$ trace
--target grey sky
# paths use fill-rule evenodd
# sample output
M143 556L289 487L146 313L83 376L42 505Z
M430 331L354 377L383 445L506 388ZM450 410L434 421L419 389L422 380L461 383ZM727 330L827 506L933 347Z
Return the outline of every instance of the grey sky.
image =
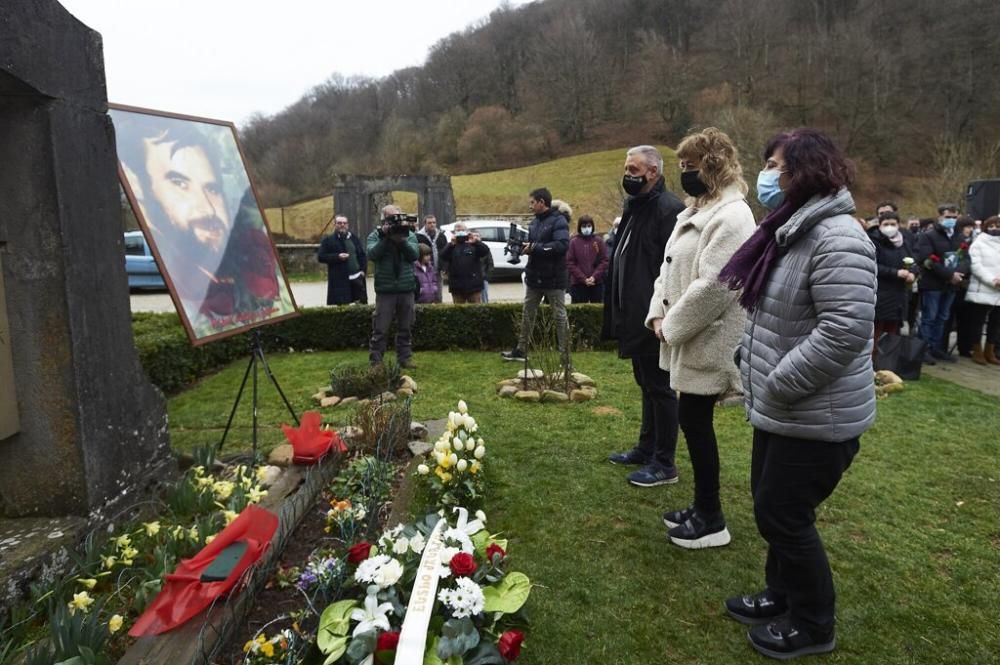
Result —
M500 0L382 0L378 2L332 0L61 0L62 4L83 23L103 34L109 101L239 122L255 111L271 114L291 104L310 88L334 74L382 76L400 68L422 64L431 46L443 37L484 18L500 4ZM527 0L512 0L514 6Z

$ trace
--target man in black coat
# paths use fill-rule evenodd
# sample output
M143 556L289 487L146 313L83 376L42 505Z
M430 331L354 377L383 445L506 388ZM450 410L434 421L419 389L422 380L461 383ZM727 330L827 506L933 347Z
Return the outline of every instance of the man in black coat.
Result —
M470 234L464 222L458 222L454 225L452 238L439 256L443 264L447 265L449 288L454 304L477 304L482 302L481 298L484 280L483 265L483 258L489 254L489 248L479 240L478 235Z
M628 150L622 185L628 195L616 236L616 247L607 272L611 275L610 288L605 289L603 332L606 338L618 339L619 357L631 359L634 377L642 392L642 421L637 445L629 451L612 454L608 459L615 464L642 465L627 478L632 485L649 487L677 482L678 476L674 461L678 432L677 395L670 387L670 374L659 366L659 341L645 323L655 282L664 258L664 249L676 223L676 217L686 206L665 188L662 156L653 146L639 146Z
M360 240L348 230L348 219L342 215L336 215L334 233L322 239L317 257L318 261L328 265L328 282L327 305L335 305L357 303L367 303L366 270L367 260L364 248Z
M565 304L565 296L568 280L566 257L570 238L568 222L559 211L551 207L552 199L551 193L545 188L539 188L529 193L529 207L535 215L528 229L528 242L523 244L523 251L528 257L525 273L526 293L522 317L522 323L518 344L512 351L501 354L504 359L524 362L538 308L543 298L550 303L556 324L558 345L564 370L571 369L568 345L568 320Z
M939 221L918 237L917 262L923 269L919 283L921 306L920 334L927 344L926 364L934 364L935 359L947 362L956 362L948 353L948 332L944 326L948 322L958 287L970 272L970 263L967 240L955 230L958 215L957 206L943 203L939 208Z

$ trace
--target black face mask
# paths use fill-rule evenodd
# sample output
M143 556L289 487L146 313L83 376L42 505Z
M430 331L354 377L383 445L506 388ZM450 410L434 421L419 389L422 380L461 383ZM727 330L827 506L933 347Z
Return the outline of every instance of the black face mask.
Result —
M647 179L645 175L641 176L633 176L628 174L624 174L622 180L622 186L625 192L630 196L634 196L640 193L647 183Z
M1000 236L1000 228L991 228L986 231L986 233L992 236Z
M683 171L680 178L682 188L688 195L696 198L702 196L708 192L708 188L700 178L700 171L695 170L693 171Z

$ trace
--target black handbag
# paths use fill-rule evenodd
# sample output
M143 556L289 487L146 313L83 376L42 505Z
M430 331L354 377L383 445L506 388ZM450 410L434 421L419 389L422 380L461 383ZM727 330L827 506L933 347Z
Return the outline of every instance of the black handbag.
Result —
M919 380L926 346L926 342L917 337L885 333L876 341L878 350L874 365L874 370L890 370L905 380Z

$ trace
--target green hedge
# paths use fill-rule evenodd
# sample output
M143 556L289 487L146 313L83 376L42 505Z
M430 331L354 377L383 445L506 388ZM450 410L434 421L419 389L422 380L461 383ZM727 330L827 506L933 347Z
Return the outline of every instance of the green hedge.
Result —
M133 330L140 359L151 381L168 394L180 391L202 376L240 358L249 357L247 335L240 335L198 347L191 346L176 314L135 313L133 317ZM516 325L522 310L519 303L498 303L483 305L417 305L413 342L415 351L464 349L479 350L501 350L511 348L516 340ZM329 351L367 348L371 327L372 306L353 306L302 308L300 316L260 329L268 351L306 350ZM567 305L573 333L573 349L612 348L612 343L600 340L602 309L600 305ZM539 316L547 316L550 308L543 306Z

